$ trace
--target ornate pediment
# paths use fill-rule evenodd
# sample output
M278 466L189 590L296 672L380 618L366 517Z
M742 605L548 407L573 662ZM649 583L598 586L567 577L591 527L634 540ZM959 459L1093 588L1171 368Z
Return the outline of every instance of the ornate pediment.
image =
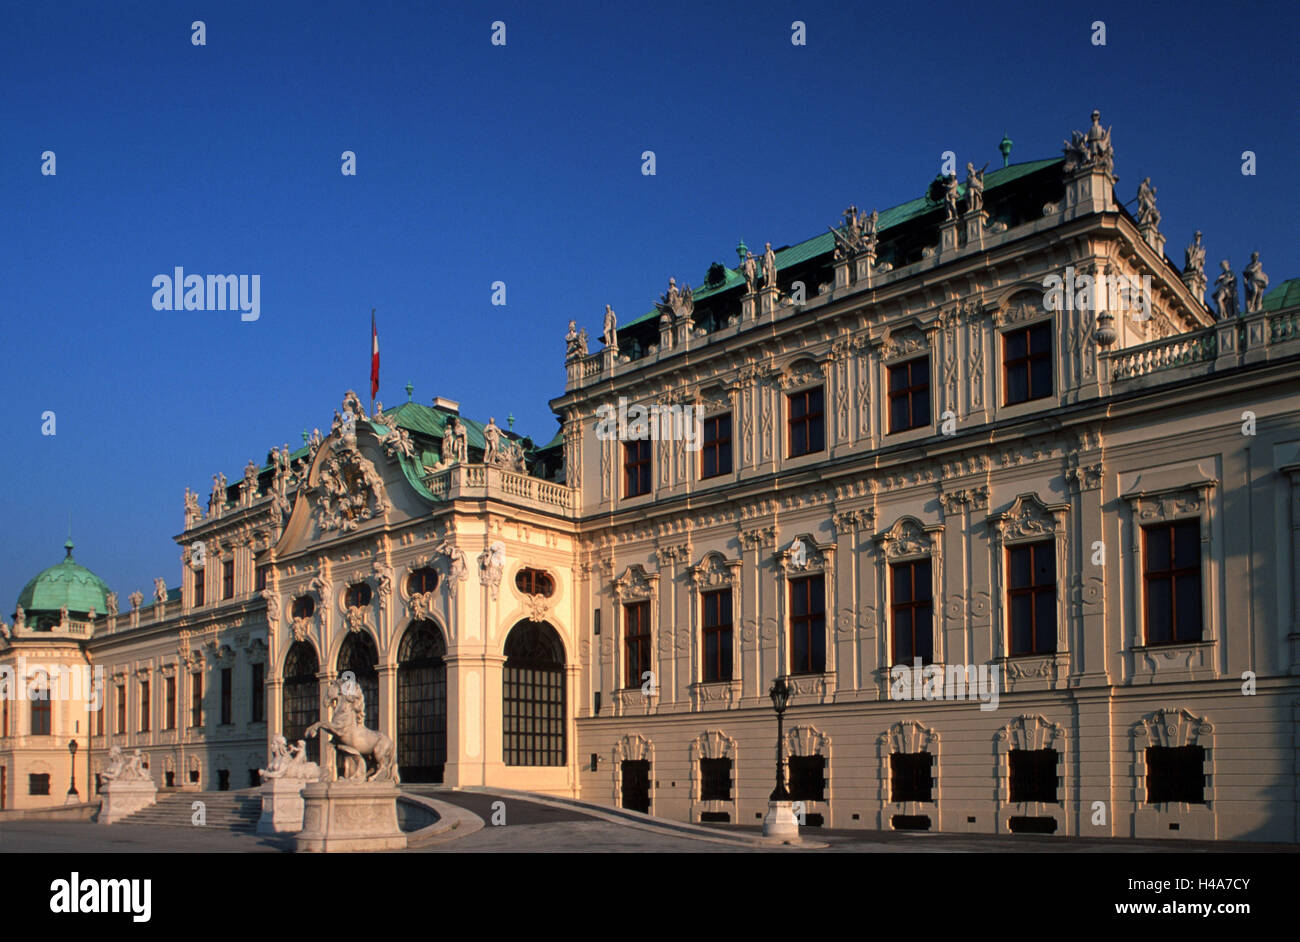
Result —
M691 577L697 589L704 591L732 586L738 582L740 562L727 562L721 553L712 552L705 555L700 564L692 568Z
M640 565L632 565L627 568L622 576L614 581L614 590L616 597L623 601L637 601L651 598L654 593L654 582L657 578L648 575Z
M1001 538L1007 541L1028 540L1051 536L1057 533L1063 525L1066 505L1062 504L1049 506L1041 501L1036 494L1021 494L1006 512L989 517L989 522L996 530Z
M794 538L787 547L776 554L778 563L783 570L791 575L821 572L829 568L832 559L831 544L824 545L818 544L810 534L803 534Z
M805 358L796 361L783 371L778 378L778 382L781 388L787 390L818 383L823 380L824 374L820 364L810 359Z
M364 521L387 514L392 507L381 477L371 461L363 456L357 446L355 437L344 437L332 441L329 453L322 458L316 472L316 481L311 493L319 529L323 531L339 530L345 532L354 530Z
M928 350L928 343L925 335L918 327L907 325L894 329L886 329L880 340L882 358L887 359L902 357Z
M933 553L933 540L930 532L913 517L902 517L891 528L877 535L874 539L881 546L886 557L892 559L927 556Z

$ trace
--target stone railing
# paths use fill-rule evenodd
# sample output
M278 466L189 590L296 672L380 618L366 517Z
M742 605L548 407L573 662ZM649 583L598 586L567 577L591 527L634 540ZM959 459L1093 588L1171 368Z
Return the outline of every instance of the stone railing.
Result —
M1112 382L1145 375L1180 366L1214 359L1217 351L1216 326L1203 329L1116 351L1110 357Z
M479 464L459 464L425 476L421 482L439 501L464 497L475 498L495 497L509 502L529 504L552 511L571 512L577 505L575 490L566 486L496 466Z

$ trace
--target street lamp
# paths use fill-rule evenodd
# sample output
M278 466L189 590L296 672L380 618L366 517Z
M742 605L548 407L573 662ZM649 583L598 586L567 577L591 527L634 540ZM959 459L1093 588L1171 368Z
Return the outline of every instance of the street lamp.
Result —
M791 691L786 678L782 676L775 679L769 695L772 700L778 721L778 735L776 747L776 786L769 799L768 811L763 823L763 836L786 842L799 842L799 831L790 796L786 788L782 748L783 742L783 716L787 708Z
M75 739L69 741L68 746L71 762L70 786L65 799L65 804L72 804L79 803L80 799L75 784L75 758L78 745Z

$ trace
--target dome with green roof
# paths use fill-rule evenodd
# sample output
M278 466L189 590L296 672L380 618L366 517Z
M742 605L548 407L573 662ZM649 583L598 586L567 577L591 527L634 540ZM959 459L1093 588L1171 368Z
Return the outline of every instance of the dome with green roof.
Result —
M107 597L110 591L105 583L93 573L73 560L72 555L74 544L69 540L65 543L66 559L44 570L28 582L19 595L17 605L24 609L29 620L35 615L43 613L57 613L66 606L70 614L84 615L92 609L102 616L107 610Z

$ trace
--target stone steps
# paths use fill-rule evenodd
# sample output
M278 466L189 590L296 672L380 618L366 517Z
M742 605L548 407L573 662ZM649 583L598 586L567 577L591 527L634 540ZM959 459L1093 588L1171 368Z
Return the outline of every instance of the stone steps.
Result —
M256 793L212 792L187 792L161 795L155 804L125 817L121 822L154 826L191 828L194 811L192 806L195 801L205 802L205 827L241 831L255 831L261 812L261 799Z

